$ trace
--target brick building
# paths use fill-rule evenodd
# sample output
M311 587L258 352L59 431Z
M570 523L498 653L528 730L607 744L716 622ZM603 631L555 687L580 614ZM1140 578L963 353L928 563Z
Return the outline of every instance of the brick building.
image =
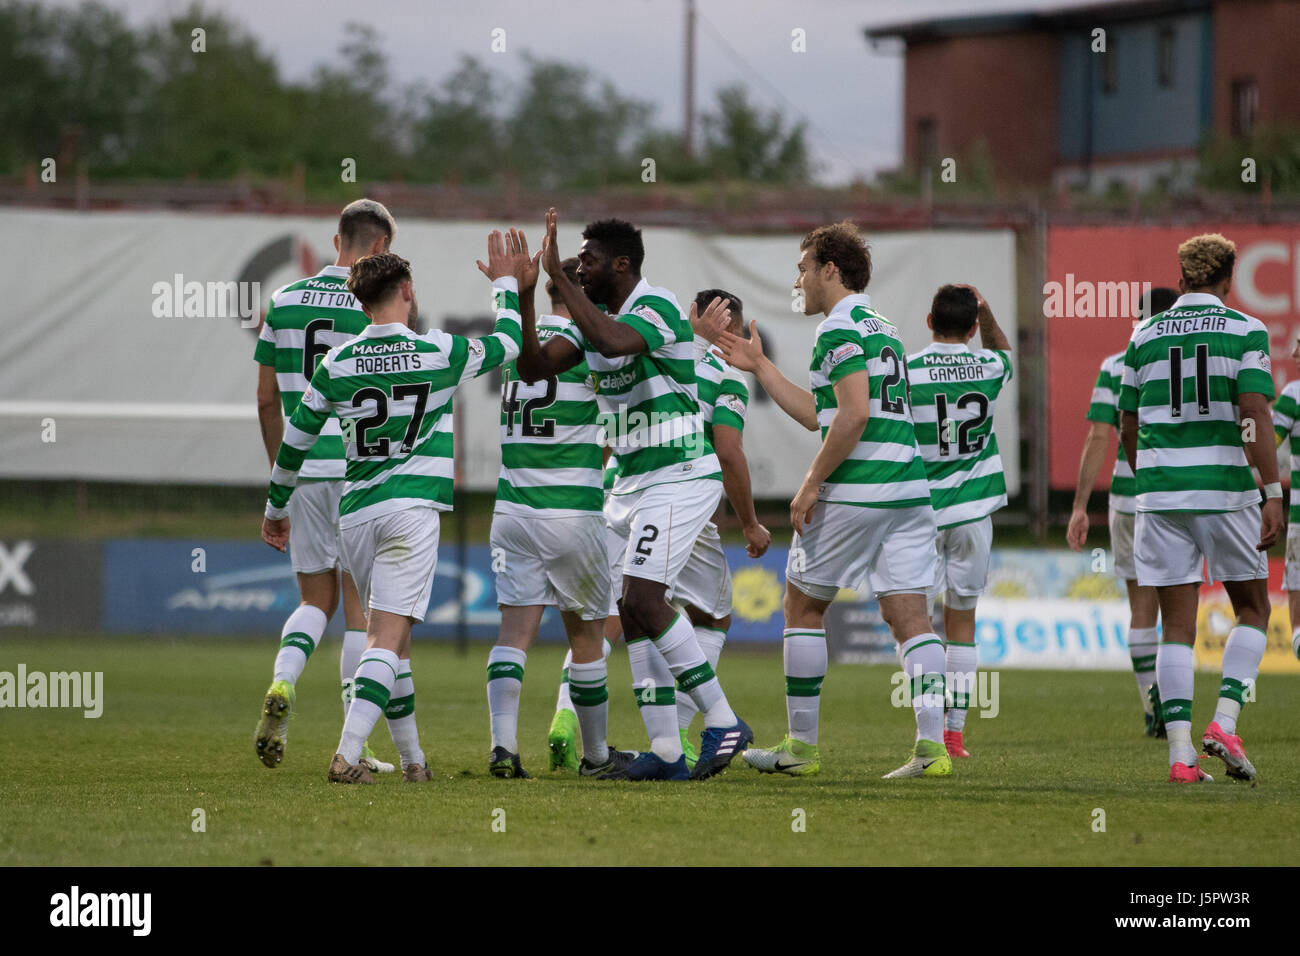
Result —
M1101 192L1115 183L1145 189L1163 180L1178 189L1194 180L1197 148L1208 136L1245 136L1261 126L1300 126L1300 3L1295 0L1134 0L1040 11L934 19L867 29L872 45L900 41L905 45L904 162L909 169L931 168L942 157L988 156L998 185L1037 187L1079 185Z

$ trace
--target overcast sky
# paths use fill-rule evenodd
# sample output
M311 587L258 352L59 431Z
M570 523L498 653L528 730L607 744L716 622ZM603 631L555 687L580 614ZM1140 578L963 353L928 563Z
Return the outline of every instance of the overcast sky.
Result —
M368 3L346 0L208 0L204 9L220 11L244 24L276 58L286 79L305 79L324 55L337 49L348 19L370 20L380 34L394 81L403 85L422 79L434 86L455 67L461 53L473 55L512 80L522 75L521 52L586 64L596 73L609 78L624 92L656 103L658 125L680 126L683 115L684 0L372 0ZM809 138L823 181L837 183L898 165L901 157L902 59L895 53L871 50L862 28L925 18L1088 5L1105 0L828 0L698 0L696 109L709 109L716 88L740 82L761 105L807 121ZM183 12L189 0L102 0L124 12L137 25ZM492 30L505 29L506 53L491 53ZM807 53L792 52L792 30L805 30ZM48 0L72 6L71 0Z

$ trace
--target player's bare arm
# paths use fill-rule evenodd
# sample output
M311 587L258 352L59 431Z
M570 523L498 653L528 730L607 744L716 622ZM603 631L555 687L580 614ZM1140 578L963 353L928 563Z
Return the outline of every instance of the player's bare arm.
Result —
M1240 420L1243 428L1243 442L1248 458L1259 469L1261 481L1266 487L1280 482L1275 448L1268 448L1265 436L1272 430L1272 418L1268 399L1264 394L1253 392L1244 392L1239 395ZM1283 527L1283 514L1282 501L1280 497L1266 497L1262 513L1261 536L1256 550L1264 551L1277 542ZM1250 435L1250 440L1244 440L1246 435ZM1246 423L1253 422L1253 429Z
M610 358L647 352L647 342L633 328L616 320L602 311L588 299L583 290L564 274L558 249L556 212L553 208L548 211L546 219L546 236L543 247L542 266L559 292L571 317L585 339L602 355Z
M1103 422L1091 422L1081 456L1071 515L1067 531L1067 542L1074 551L1080 552L1086 542L1089 525L1087 506L1097 476L1106 454L1111 426Z
M718 333L715 343L728 363L734 367L754 374L760 384L783 411L810 431L816 431L818 427L815 401L811 393L792 382L764 355L756 321L751 321L748 338L743 338L727 331Z
M257 410L262 437L269 464L273 467L276 453L283 438L283 422L280 391L274 366L259 365L256 394Z
M721 467L725 493L741 522L747 545L747 551L751 558L761 557L770 544L771 533L759 523L753 500L749 469L743 446L743 432L728 425L716 424L713 429L713 446Z
M846 460L861 439L869 418L868 374L865 369L847 374L833 385L837 407L822 444L791 504L791 524L797 532L802 533L804 524L810 521L820 486L841 463Z

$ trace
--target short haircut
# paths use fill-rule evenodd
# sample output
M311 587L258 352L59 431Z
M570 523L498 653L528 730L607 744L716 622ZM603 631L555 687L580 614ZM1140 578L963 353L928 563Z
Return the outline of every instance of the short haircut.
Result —
M380 236L386 237L390 244L395 235L396 227L394 218L384 205L371 199L361 199L348 204L341 213L338 228L341 247L352 249L367 248Z
M616 219L607 219L593 222L586 226L582 234L583 239L598 242L611 258L628 256L631 272L639 277L644 259L645 251L640 230L627 221Z
M970 289L951 284L945 284L939 288L933 299L930 311L932 328L935 333L947 337L957 337L967 335L978 320L978 300L974 292Z
M722 289L714 288L700 291L695 297L694 301L697 309L697 314L702 315L715 297L729 300L728 308L731 314L728 330L738 335L742 328L743 304L739 297Z
M729 307L733 313L743 313L743 303L739 297L722 289L713 288L700 291L695 297L694 302L701 315L715 297L729 300Z
M386 302L402 282L412 279L409 261L393 253L381 253L362 257L353 263L347 283L348 290L367 308L374 308Z
M1148 294L1144 295L1141 305L1141 319L1148 319L1170 309L1178 297L1177 291L1167 287L1155 287L1150 290Z
M1196 235L1179 245L1178 253L1183 278L1188 288L1203 288L1214 285L1231 277L1235 262L1236 250L1235 244L1219 233Z
M853 222L846 220L815 228L805 236L800 245L800 250L812 248L814 260L820 265L833 262L838 268L843 285L854 292L862 292L868 286L871 276L871 260L868 245Z
M561 267L564 274L572 283L577 284L579 260L577 257L568 257L561 262ZM545 289L553 305L564 302L554 281L548 278L545 284Z

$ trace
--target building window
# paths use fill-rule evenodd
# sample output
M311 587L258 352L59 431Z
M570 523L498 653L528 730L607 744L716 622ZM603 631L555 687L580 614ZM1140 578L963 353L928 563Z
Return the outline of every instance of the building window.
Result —
M1119 78L1117 38L1112 29L1107 38L1107 47L1102 60L1102 93L1109 95L1117 94Z
M1234 80L1231 87L1232 97L1231 131L1234 136L1245 137L1251 135L1255 126L1258 110L1258 90L1256 80L1252 77L1243 79Z
M1168 88L1174 86L1175 68L1175 28L1171 25L1161 27L1158 34L1157 49L1158 61L1157 65L1158 85L1163 88Z
M929 168L936 160L938 151L936 123L933 117L923 117L918 119L916 128L917 140L917 160L919 168Z

